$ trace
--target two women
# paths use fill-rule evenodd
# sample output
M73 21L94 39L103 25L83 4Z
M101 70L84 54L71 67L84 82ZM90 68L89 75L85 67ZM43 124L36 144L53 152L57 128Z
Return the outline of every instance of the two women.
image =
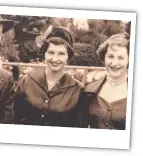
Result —
M105 67L106 67L107 75L98 80L87 85L84 91L83 96L80 103L84 103L86 109L88 109L88 116L84 117L84 120L86 120L86 124L92 128L109 129L113 129L124 130L125 128L126 118L127 96L127 89L128 75L129 53L129 44L128 35L126 34L119 34L111 36L106 42L105 42L101 45L97 51L97 53L101 62L104 63ZM86 112L86 110L83 111Z
M66 30L62 28L58 28L54 27L47 37L41 49L41 51L45 53L45 61L47 65L46 69L33 72L24 77L21 81L18 87L14 105L15 121L16 124L36 125L57 126L68 127L85 127L107 129L125 129L126 115L127 90L127 86L129 55L129 43L127 34L119 34L111 36L103 45L101 45L97 51L100 60L104 63L107 70L107 75L96 81L89 84L85 87L84 92L82 87L70 76L64 72L64 67L70 60L74 54L72 47L73 40L71 34Z
M78 101L82 88L72 77L64 72L64 66L70 61L74 54L73 47L72 49L73 40L72 36L66 29L59 27L53 27L49 33L44 41L44 43L41 48L41 52L45 53L45 61L47 65L46 69L41 69L33 72L24 77L21 81L17 89L17 93L15 99L14 110L15 122L16 124L37 125L52 126L73 127L77 127L78 105Z

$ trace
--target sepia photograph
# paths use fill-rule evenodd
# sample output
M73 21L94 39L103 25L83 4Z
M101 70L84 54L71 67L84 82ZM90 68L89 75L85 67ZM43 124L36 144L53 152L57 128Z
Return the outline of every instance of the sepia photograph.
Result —
M0 139L0 143L32 144L30 145L49 145L79 147L89 147L129 149L130 143L132 96L134 57L135 35L136 13L97 11L58 9L40 8L0 6L0 127L4 135Z

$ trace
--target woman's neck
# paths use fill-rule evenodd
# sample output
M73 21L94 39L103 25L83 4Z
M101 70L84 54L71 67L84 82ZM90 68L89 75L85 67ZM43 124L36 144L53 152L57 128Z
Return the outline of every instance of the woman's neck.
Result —
M108 75L107 74L107 78L105 82L101 88L98 93L99 96L103 98L110 103L118 100L123 99L127 97L127 74L125 74L125 75L117 79L111 79L113 78Z
M45 72L46 74L47 79L50 81L56 81L60 79L63 75L64 72L62 71L55 71L57 72L52 71L47 67Z
M113 77L109 75L107 75L107 81L114 86L115 84L115 86L123 83L127 80L127 73L122 74L120 77Z

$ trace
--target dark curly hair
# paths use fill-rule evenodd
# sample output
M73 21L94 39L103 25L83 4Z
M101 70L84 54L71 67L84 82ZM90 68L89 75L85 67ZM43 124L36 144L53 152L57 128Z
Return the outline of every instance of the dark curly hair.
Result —
M54 43L52 44L58 45L62 44L66 45L68 53L68 57L69 59L67 60L71 60L71 58L72 58L74 54L73 45L73 37L70 32L66 29L62 27L53 27L51 31L43 42L43 44L41 48L40 49L40 53L44 53L43 54L47 51L49 44L50 43Z

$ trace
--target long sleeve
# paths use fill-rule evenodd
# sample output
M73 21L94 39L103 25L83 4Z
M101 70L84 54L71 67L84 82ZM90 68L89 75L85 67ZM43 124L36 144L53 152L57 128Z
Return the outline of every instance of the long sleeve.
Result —
M78 106L78 110L77 123L77 127L86 128L88 127L89 111L89 108L88 97L87 93L83 92L82 92L79 99Z
M13 119L14 115L13 110L13 105L15 93L15 88L14 81L12 77L12 75L8 75L4 85L3 86L3 95L4 95L2 99L1 106L1 111L2 109L0 117L0 123L10 124L13 123Z
M25 112L26 108L25 110L26 104L26 100L24 96L24 88L26 88L26 81L25 83L26 77L25 77L21 79L16 90L16 93L14 101L14 123L17 124L23 124L23 123L25 119Z

